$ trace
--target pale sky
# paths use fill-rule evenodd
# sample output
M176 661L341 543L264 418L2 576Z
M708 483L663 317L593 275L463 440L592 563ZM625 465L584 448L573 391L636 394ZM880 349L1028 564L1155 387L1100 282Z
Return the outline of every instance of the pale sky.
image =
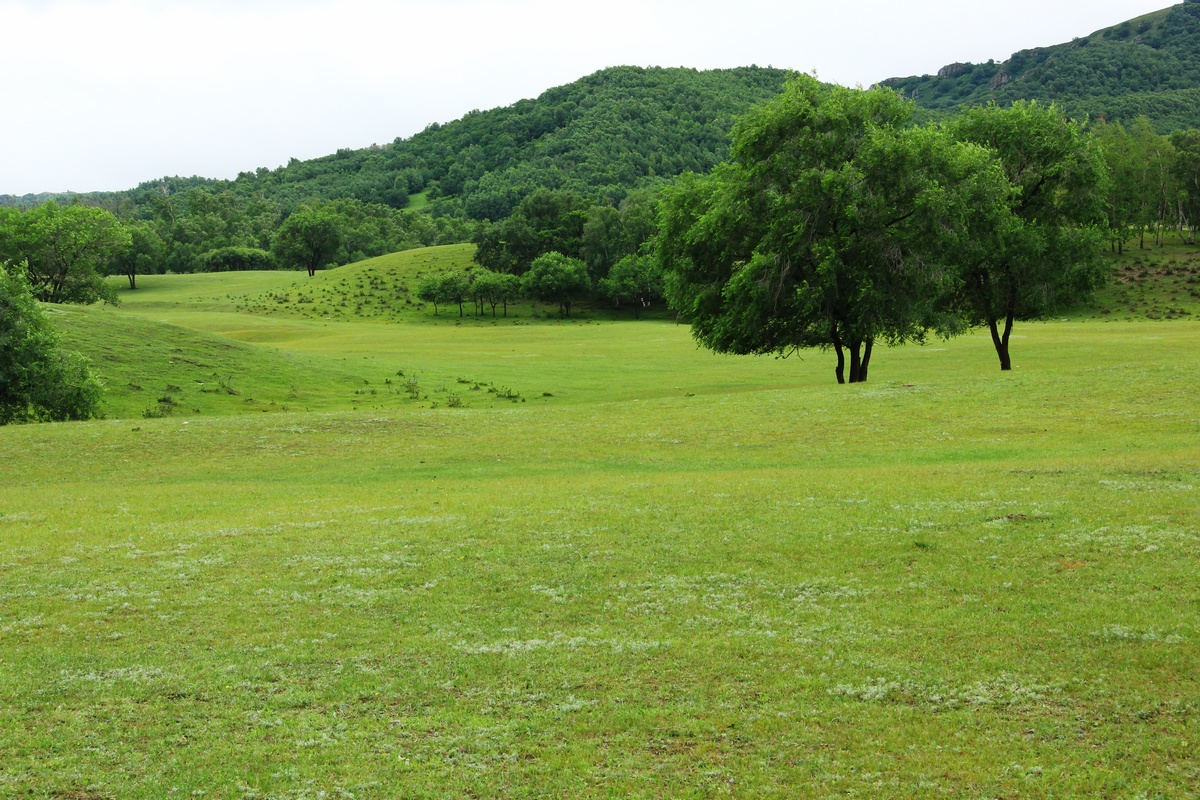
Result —
M713 68L759 64L817 73L821 79L853 86L896 76L930 73L953 61L1004 60L1017 49L1056 44L1170 5L1169 0L1006 0L1000 3L947 0L808 2L804 0L607 0L585 4L560 0L23 0L0 0L0 40L4 64L0 87L0 194L124 189L165 174L231 178L239 172L411 136L432 122L448 122L471 110L507 105L604 68L621 64Z

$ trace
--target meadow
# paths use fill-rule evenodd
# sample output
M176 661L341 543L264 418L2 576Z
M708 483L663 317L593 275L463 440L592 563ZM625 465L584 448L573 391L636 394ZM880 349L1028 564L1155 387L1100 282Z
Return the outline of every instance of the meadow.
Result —
M55 308L64 339L89 355L108 386L108 420L0 430L0 796L51 798L626 797L1191 797L1200 783L1200 584L1200 339L1188 252L1130 253L1096 309L1016 329L1013 373L1000 374L986 334L878 352L869 384L837 387L829 353L784 360L713 356L668 316L640 321L597 307L568 322L522 303L495 320L424 308L406 293L421 271L463 263L462 247L396 254L306 278L289 272L145 277L119 308Z

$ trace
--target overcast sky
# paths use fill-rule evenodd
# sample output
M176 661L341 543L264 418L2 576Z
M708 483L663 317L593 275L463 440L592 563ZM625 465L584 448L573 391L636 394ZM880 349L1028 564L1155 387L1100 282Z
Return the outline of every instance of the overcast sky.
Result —
M1058 43L1170 5L1169 0L1006 0L1001 3L944 0L809 2L805 0L607 0L587 3L558 0L51 0L0 0L0 32L4 62L0 91L0 194L123 189L166 174L230 178L239 172L410 136L432 122L447 122L470 110L507 105L608 66L627 64L711 68L757 64L816 72L821 79L853 86L892 77L929 73L952 61L1004 60L1015 50Z

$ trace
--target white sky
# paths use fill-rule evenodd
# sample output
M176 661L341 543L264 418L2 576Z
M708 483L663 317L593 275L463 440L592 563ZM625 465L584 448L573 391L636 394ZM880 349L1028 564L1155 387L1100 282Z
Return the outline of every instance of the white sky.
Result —
M823 80L866 85L889 77L929 73L952 61L1003 60L1016 50L1062 42L1170 5L1170 0L1006 0L1002 3L947 0L809 2L805 0L607 0L589 3L536 0L0 0L0 194L123 189L166 174L230 178L243 171L410 136L434 121L447 122L469 111L510 104L609 66L626 64L710 68L755 64L818 72Z

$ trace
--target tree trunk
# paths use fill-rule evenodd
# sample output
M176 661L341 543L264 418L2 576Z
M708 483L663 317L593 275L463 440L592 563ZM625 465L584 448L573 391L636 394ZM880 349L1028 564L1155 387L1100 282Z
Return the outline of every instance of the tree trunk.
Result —
M835 348L837 356L836 378L839 385L845 384L845 355L841 339L837 329L837 323L831 324L831 340Z
M991 316L988 321L992 338L1001 366L1001 371L1008 371L1012 369L1009 347L1010 338L1014 320L1014 315L1010 312L1006 317L1004 330L1002 335L998 327L998 320Z
M848 345L850 353L850 368L849 383L853 384L860 382L860 378L862 365L861 356L861 342L857 340L851 339Z
M873 338L867 338L864 345L864 350L862 360L860 366L859 382L866 382L868 378L868 370L873 348Z
M128 281L129 279L130 290L136 290L136 273L131 272L127 274Z

